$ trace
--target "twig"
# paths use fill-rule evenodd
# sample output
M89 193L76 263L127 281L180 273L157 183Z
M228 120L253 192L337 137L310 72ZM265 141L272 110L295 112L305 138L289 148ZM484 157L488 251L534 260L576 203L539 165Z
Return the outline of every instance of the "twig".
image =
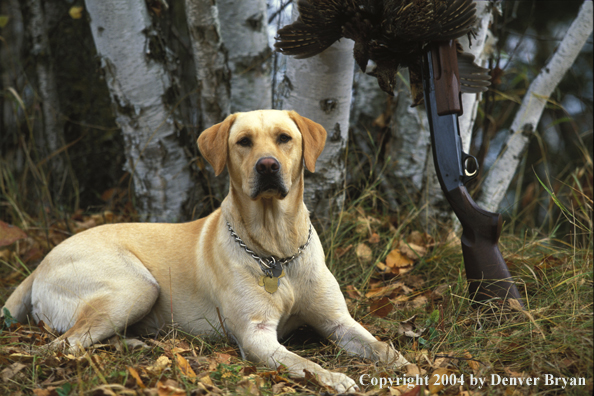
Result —
M223 331L225 335L228 340L230 339L225 327L223 323L223 321L218 307L216 307L217 314Z

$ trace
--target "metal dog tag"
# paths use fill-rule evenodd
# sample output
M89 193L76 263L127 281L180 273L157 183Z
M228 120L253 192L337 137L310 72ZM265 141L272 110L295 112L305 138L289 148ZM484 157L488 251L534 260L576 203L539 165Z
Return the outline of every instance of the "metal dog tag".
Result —
M284 277L284 274L285 276L284 269L280 275L281 276L275 277L261 276L259 281L259 285L264 287L267 292L271 294L273 294L278 288L280 284L280 278Z

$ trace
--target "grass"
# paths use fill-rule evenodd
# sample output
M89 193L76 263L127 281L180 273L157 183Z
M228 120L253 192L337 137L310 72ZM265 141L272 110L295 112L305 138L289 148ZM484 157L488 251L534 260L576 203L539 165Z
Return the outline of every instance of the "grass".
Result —
M429 243L425 254L417 258L410 271L400 275L380 275L376 268L396 246L412 232L415 221L410 216L395 220L379 213L371 204L378 194L370 187L346 208L335 225L322 235L328 263L342 286L352 315L381 340L393 343L414 365L410 374L418 370L422 377L444 374L459 383L442 387L425 387L420 391L451 395L591 394L593 386L593 278L591 230L584 246L528 233L520 237L505 233L499 245L524 298L526 310L515 310L496 301L473 305L468 298L459 243ZM13 325L0 333L0 394L72 395L81 394L248 394L269 395L279 393L321 394L328 391L314 379L293 379L282 371L275 372L242 360L236 346L226 340L209 341L174 330L155 339L145 339L148 349L127 349L121 345L104 345L91 348L81 357L39 351L39 347L55 337L37 325ZM348 356L333 343L319 338L306 327L285 341L289 349L332 370L344 372L358 382L361 377L367 385L360 390L369 394L401 394L411 389L404 386L380 389L381 378L396 380L407 373ZM2 276L3 298L7 298L9 288L19 283L25 276L26 241L2 250ZM392 308L388 313L370 312L370 307L377 307L378 299L365 297L366 292L400 282L407 288L390 294L382 303ZM427 328L418 338L399 334L399 323L414 316L417 328ZM582 385L547 384L547 378L583 381ZM369 245L372 255L363 260L355 248L361 243ZM471 377L486 379L488 386L470 385ZM520 379L539 378L537 385L518 385ZM116 218L94 215L95 223ZM497 378L517 385L492 384ZM353 287L361 292L361 297L347 292ZM61 235L58 230L49 229L49 235ZM380 239L369 242L374 232ZM436 234L433 240L440 241L446 239ZM44 252L48 245L38 245Z

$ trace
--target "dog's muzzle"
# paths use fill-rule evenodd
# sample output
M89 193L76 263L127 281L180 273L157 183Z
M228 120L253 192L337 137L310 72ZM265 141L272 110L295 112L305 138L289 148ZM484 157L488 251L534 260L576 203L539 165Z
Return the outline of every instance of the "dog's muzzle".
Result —
M282 179L281 165L274 157L265 157L258 160L255 166L256 176L255 185L252 191L252 198L254 199L261 195L265 194L280 195L282 199L289 193Z

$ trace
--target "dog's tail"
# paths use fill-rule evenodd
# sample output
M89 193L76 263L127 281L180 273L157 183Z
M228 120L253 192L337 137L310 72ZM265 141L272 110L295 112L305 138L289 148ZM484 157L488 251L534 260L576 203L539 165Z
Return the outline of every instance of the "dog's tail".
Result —
M24 280L9 297L4 306L0 312L0 318L3 318L5 309L7 309L12 317L17 321L21 323L25 323L31 311L32 301L31 294L32 296L32 288L35 277L35 273L33 273Z

